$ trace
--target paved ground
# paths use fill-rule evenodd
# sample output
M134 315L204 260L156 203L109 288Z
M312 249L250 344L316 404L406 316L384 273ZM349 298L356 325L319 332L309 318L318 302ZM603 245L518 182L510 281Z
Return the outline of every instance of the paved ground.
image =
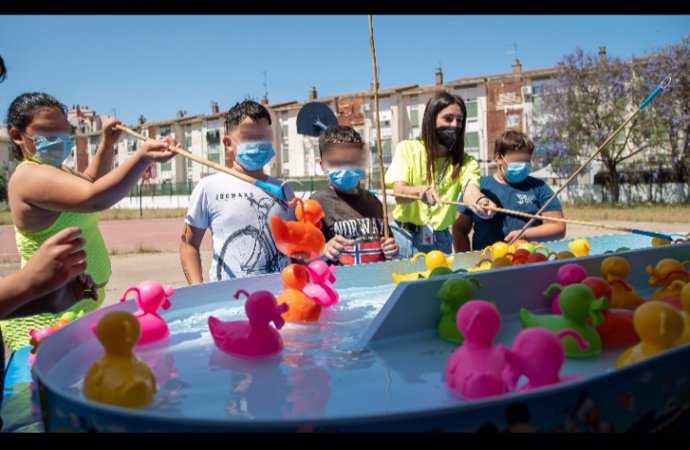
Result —
M180 219L152 219L148 220L106 221L100 223L103 236L109 248L116 249L121 253L135 251L139 245L160 249L162 253L130 254L111 255L113 275L108 286L106 304L115 303L123 291L130 285L146 279L154 279L166 285L181 286L186 284L179 261L178 246L182 226ZM615 222L603 222L611 226L636 228L652 231L666 232L681 231L688 226L681 223ZM3 226L0 230L0 251L10 256L16 256L16 247L14 247L14 232L12 226ZM568 225L567 238L572 238L615 233L616 231L571 225ZM208 272L211 259L211 246L210 233L206 234L202 248L202 261L204 278ZM16 262L0 263L0 277L17 269L20 265Z

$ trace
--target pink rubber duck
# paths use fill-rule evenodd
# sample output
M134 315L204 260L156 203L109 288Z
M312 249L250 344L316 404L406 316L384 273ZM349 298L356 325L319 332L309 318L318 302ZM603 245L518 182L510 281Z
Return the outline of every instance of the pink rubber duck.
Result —
M520 375L524 374L529 380L519 391L524 391L582 378L577 376L559 376L565 357L565 352L561 339L567 336L574 338L581 350L585 350L590 346L575 330L565 329L556 334L545 328L534 327L523 330L517 335L512 344L512 355L508 358L512 363L511 368L519 367L519 373L513 374L515 383ZM513 356L518 361L512 361Z
M251 359L268 357L280 353L283 348L282 338L276 329L282 328L285 322L281 315L288 310L287 304L278 305L276 299L270 291L257 291L250 295L244 290L238 290L235 295L236 300L242 294L248 297L245 303L245 309L248 320L224 322L211 315L208 320L209 329L216 346L222 351L238 357ZM276 328L271 327L270 322L274 323Z
M556 283L557 283L564 287L573 284L582 282L588 275L585 269L581 265L574 263L568 263L559 268L556 275ZM563 314L559 303L560 293L557 293L553 299L551 305L551 314Z
M136 302L139 309L133 315L138 319L141 329L141 335L136 345L139 346L153 343L169 337L169 330L166 322L157 312L160 307L166 310L170 308L171 304L169 298L174 293L174 289L171 285L165 288L158 282L151 280L146 280L135 286L127 288L119 301L124 302L128 293L133 291L136 295Z
M37 331L30 329L29 332L30 337L31 335L30 344L32 347L28 359L29 367L33 367L34 361L35 363L36 352L42 340L46 337L52 334L57 330L50 326L46 326ZM2 363L4 364L4 360Z
M510 374L518 368L510 370L505 347L501 344L493 346L493 340L501 327L501 320L499 312L495 306L483 300L471 300L463 305L458 311L456 318L458 327L465 339L464 343L452 353L447 362L445 373L445 382L453 393L465 399L477 399L509 393L514 388Z
M334 283L336 279L333 272L337 269L335 265L329 266L324 260L315 260L306 267L311 282L303 288L303 293L313 301L323 307L328 307L337 303L339 299L339 295L335 289L328 283Z

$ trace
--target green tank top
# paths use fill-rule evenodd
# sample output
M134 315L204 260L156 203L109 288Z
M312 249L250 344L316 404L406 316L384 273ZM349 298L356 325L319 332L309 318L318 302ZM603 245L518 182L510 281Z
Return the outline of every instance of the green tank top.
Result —
M35 232L26 232L15 228L16 245L20 254L22 268L40 245L53 235L68 227L80 227L82 231L82 236L85 240L85 250L87 254L87 267L85 272L91 276L96 284L100 286L97 293L98 300L94 302L90 297L76 303L68 310L77 313L81 310L88 312L95 310L102 304L105 297L105 286L112 273L108 251L98 227L98 213L85 213L61 212L53 223L45 229ZM50 313L43 313L31 316L0 321L0 327L6 346L13 351L29 344L30 340L29 329L38 330L46 326L52 326L64 312L56 314ZM27 163L36 164L30 161L26 161L19 165Z

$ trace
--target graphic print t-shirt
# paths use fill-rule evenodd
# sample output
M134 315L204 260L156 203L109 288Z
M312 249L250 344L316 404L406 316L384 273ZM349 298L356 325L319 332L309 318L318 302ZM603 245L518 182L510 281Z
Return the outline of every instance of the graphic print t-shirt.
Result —
M541 180L530 176L520 183L516 184L504 184L499 182L492 176L481 177L480 184L480 191L500 207L534 214L546 203L553 193L550 187ZM506 235L515 230L520 230L529 219L497 212L491 219L486 220L479 218L464 206L459 206L458 211L463 214L472 216L474 231L472 246L473 250L480 250L498 241L503 241ZM558 211L563 210L559 201L557 197L542 212ZM542 221L536 219L532 226L541 225Z
M368 191L359 187L356 194L343 193L327 187L315 193L310 197L320 202L325 215L322 221L322 231L327 242L337 234L347 239L352 239L356 241L354 245L346 246L337 263L344 265L367 263L385 260L380 241L384 234L383 209L381 202Z
M201 179L193 190L186 218L186 223L196 228L204 229L209 228L212 234L213 248L213 258L209 274L209 280L216 281L277 272L289 264L289 258L276 249L270 230L270 221L272 216L277 214L285 220L294 220L294 216L287 203L273 196L256 186L224 173L218 173ZM292 190L287 184L282 186L288 201L295 196ZM277 185L282 185L280 181L269 177L267 182Z

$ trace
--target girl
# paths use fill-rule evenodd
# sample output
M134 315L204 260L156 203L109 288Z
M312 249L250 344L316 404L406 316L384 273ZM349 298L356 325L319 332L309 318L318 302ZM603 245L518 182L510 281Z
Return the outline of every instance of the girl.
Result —
M14 143L13 156L21 162L10 179L8 187L9 206L15 227L17 247L24 265L43 242L63 229L75 226L81 228L85 243L87 273L91 276L98 289L96 303L89 299L77 302L68 310L89 312L101 305L105 295L105 286L111 274L108 252L98 228L97 213L110 207L126 196L148 166L154 162L165 162L174 156L165 142L150 140L144 143L137 152L120 166L112 170L114 147L122 132L112 130L119 121L114 118L106 120L102 129L102 139L94 158L83 173L75 172L61 165L69 155L73 146L70 136L72 129L66 115L66 107L51 96L44 93L27 93L19 96L11 103L8 113L8 125L10 137ZM29 328L39 329L54 323L58 318L57 314L44 313L0 322L2 333L8 347L13 350L30 343Z
M395 197L397 203L392 213L394 220L390 225L400 249L400 257L409 258L418 252L428 252L432 250L439 250L447 254L452 253L452 242L449 228L454 222L456 213L455 206L440 204L441 201L457 201L461 195L465 202L472 204L472 210L481 218L490 218L494 212L482 208L496 206L479 191L480 172L477 161L471 156L464 153L464 139L466 120L466 108L462 98L444 91L439 91L427 102L422 123L422 135L420 140L404 140L397 145L393 160L385 175L386 186L393 186L394 194L415 195L420 201L402 197Z

